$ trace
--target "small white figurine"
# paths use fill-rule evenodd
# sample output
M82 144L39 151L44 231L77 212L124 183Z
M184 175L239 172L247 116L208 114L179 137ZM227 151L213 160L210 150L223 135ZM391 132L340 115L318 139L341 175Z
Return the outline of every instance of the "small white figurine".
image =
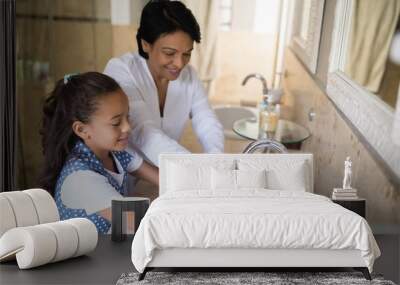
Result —
M344 189L352 189L351 184L352 168L351 170L352 164L352 160L351 162L350 157L347 157L345 162L344 163L345 167L344 171L343 188Z

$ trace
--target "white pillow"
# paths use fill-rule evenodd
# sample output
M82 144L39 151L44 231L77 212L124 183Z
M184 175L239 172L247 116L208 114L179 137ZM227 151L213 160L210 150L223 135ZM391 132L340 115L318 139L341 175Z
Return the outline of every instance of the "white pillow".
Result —
M241 159L237 161L239 170L256 170L265 169L266 171L267 188L273 190L280 190L303 191L310 189L309 184L310 170L307 162L303 160L289 159L266 160L260 159Z
M211 172L212 182L211 186L212 190L238 190L242 188L267 188L266 171L264 170L238 170L218 169L212 168Z
M182 165L184 164L169 163L167 172L168 174L166 185L168 191L182 191L193 190L210 189L211 185L210 181L211 179L211 167L204 166Z
M214 190L236 190L236 170L224 169L220 169L212 168L211 171L211 189Z
M307 164L303 161L304 162L292 164L285 169L281 168L268 169L267 173L268 189L278 190L303 191L305 192L308 188L308 177Z
M166 162L164 166L165 174L165 191L183 191L187 190L190 191L194 190L203 192L207 191L211 191L211 168L222 169L233 169L236 162L231 159L194 159L188 155L180 159L174 159Z
M236 170L236 174L237 188L267 188L267 171L265 170Z

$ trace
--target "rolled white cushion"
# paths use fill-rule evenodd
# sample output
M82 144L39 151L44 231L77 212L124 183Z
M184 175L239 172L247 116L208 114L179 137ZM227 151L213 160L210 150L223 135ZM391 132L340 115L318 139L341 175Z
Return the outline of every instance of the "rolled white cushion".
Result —
M26 269L42 265L51 262L56 253L57 241L55 236L52 230L42 225L35 225L37 226L21 227L15 228L8 231L0 238L0 260L8 260L16 255L17 262L20 269Z
M56 237L57 243L57 247L56 252L51 262L55 262L69 258L75 255L75 254L78 249L78 234L74 228L68 223L65 223L65 221L61 221L63 222L59 222L43 224L43 226L48 228L53 232Z
M18 265L20 269L26 269L42 265L50 262L54 262L88 253L96 247L98 239L97 230L93 223L89 220L84 218L74 218L74 219L26 227L20 227L9 230L0 238L0 261L8 260L12 258L16 257Z
M98 232L96 226L89 220L85 218L74 218L72 219L63 221L71 225L76 229L78 236L78 247L74 255L74 257L85 254L95 249L98 241Z
M14 191L10 192L4 192L0 194L4 197L9 201L14 214L17 227L21 227L35 225L39 223L38 216L33 202L29 195L21 191Z
M49 223L59 221L59 213L55 202L51 195L46 191L42 189L31 189L27 190L22 191L29 195L33 202L39 219L39 224Z
M10 229L14 228L18 225L16 225L16 221L13 210L10 203L6 197L0 194L0 237L6 232Z
M28 226L45 223L59 221L59 215L57 207L51 195L46 191L42 189L28 189L30 190L5 192L0 193L0 237L8 230L15 227Z

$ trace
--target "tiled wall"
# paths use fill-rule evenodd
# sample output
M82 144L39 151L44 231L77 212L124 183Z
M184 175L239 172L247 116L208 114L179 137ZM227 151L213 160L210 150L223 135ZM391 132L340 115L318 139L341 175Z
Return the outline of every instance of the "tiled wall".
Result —
M294 120L311 130L312 136L303 143L302 150L314 154L315 180L314 192L330 197L333 187L341 187L343 178L344 162L346 156L350 156L353 162L353 179L352 186L358 189L359 196L367 199L367 218L370 223L400 224L400 186L391 183L384 169L365 146L362 141L342 117L314 78L309 74L307 70L289 48L285 57L286 74L284 81L285 92L293 98L295 106L294 111ZM308 112L312 107L316 113L316 118L311 123L308 119Z
M245 86L242 86L243 79L250 73L260 73L267 79L268 88L271 88L273 75L275 55L274 50L274 36L265 34L260 34L244 31L231 31L229 32L219 32L218 39L218 74L213 91L210 95L211 101L216 104L230 104L239 105L243 103L255 104L261 100L262 96L262 85L260 81L253 78L249 80Z
M92 70L102 71L108 60L112 57L114 48L113 43L113 31L110 21L110 0L81 1L77 0L20 0L17 4L17 83L19 136L18 153L18 184L20 188L35 187L42 162L41 147L41 138L39 134L42 112L42 104L46 94L54 87L54 82L68 73L81 72Z

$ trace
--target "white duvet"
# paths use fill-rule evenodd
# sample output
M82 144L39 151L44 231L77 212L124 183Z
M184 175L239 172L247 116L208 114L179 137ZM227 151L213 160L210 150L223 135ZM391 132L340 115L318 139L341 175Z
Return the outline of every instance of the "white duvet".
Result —
M203 192L200 196L197 191L174 192L165 194L154 201L142 221L133 240L132 249L132 261L136 269L141 273L152 258L155 249L176 248L259 248L344 249L359 249L367 267L372 271L374 260L380 255L380 251L373 236L369 226L365 219L354 213L332 202L326 197L305 192L293 191L274 191L251 189L238 191L213 193L209 195Z

